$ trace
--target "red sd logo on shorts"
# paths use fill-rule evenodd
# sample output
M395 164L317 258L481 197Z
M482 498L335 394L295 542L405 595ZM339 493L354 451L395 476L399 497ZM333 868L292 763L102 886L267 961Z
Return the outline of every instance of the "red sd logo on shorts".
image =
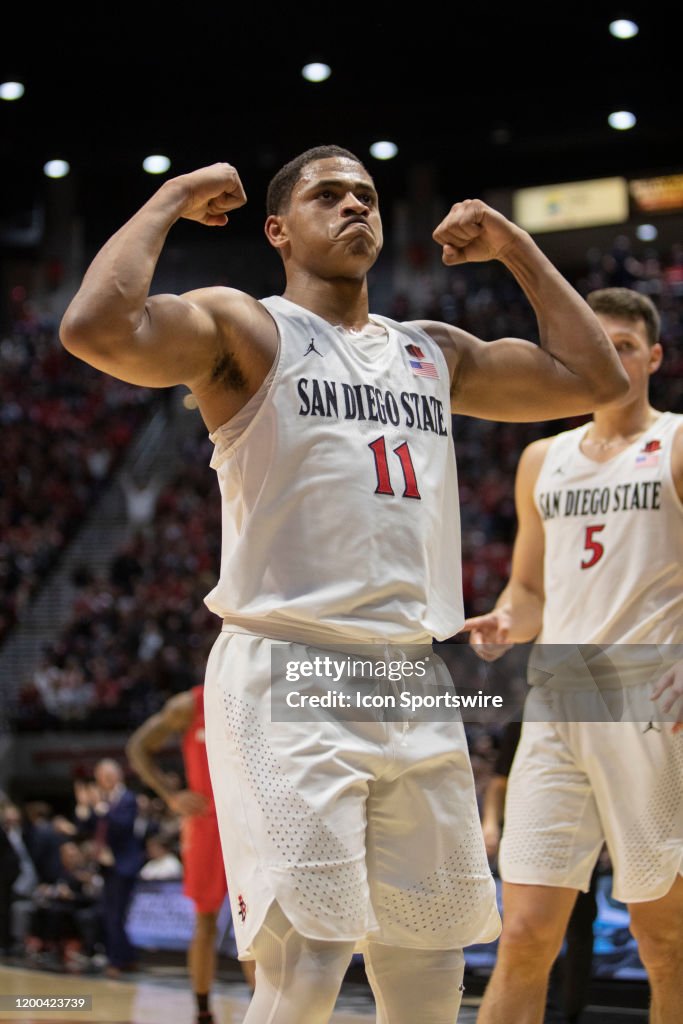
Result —
M247 913L247 906L242 894L239 894L238 897L239 916L243 923L245 921Z

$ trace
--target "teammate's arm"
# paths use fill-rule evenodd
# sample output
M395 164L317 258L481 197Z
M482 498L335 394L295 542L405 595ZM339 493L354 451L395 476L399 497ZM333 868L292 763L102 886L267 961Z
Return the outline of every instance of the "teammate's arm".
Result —
M673 481L679 498L683 503L683 427L679 427L674 437L673 441L671 457L671 466Z
M159 712L148 719L133 733L126 746L126 753L130 764L143 781L176 813L199 813L205 808L206 800L201 795L185 790L178 793L169 789L166 777L155 762L154 755L165 746L169 738L183 734L190 726L194 713L194 698L191 690L170 698Z
M68 351L101 370L131 383L159 388L185 382L198 395L215 384L237 387L250 373L250 345L256 344L275 352L277 342L275 324L262 306L249 296L230 288L206 288L180 295L149 295L153 274L169 230L182 217L210 226L227 224L227 212L242 206L247 200L236 169L227 164L215 164L165 182L149 201L104 245L91 264L79 290L65 313L59 335Z
M453 326L428 321L420 324L441 346L452 370L452 411L495 420L527 421L586 413L620 396L627 390L628 382L617 355L590 308L537 247L529 234L477 199L456 204L432 235L443 248L443 262L452 265L498 259L512 272L533 306L539 324L540 347L524 340L505 338L487 344Z
M514 545L510 580L490 613L468 619L464 624L463 631L470 631L470 641L479 656L488 661L495 660L514 644L533 640L541 630L545 597L543 578L544 552L545 548L543 526L533 498L534 488L550 442L544 439L528 445L521 457L515 481L515 500L518 523L518 529Z
M654 686L651 695L652 700L660 701L661 709L666 715L675 710L676 720L672 726L672 733L683 733L683 661L678 661L667 670ZM683 426L675 433L671 456L671 468L674 485L679 498L683 503Z

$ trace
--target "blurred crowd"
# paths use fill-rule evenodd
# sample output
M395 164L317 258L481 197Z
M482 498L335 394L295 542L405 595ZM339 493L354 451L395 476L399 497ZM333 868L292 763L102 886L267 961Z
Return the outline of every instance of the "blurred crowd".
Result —
M219 623L202 602L213 583L220 558L220 504L215 476L208 466L211 446L204 431L184 443L181 468L158 495L153 526L139 529L111 561L107 578L95 578L83 569L75 574L79 589L70 620L55 643L45 650L39 667L21 689L14 722L18 728L133 728L158 709L172 695L201 682L209 648L219 629Z
M152 394L146 389L134 388L100 374L68 354L59 343L54 319L37 315L28 302L18 302L12 330L0 340L0 422L3 444L2 469L0 473L0 643L37 591L67 543L85 519L99 491L115 469L122 454L143 419Z
M118 944L127 940L117 933L116 913L112 913L112 896L116 899L127 879L129 891L126 910L138 881L181 879L183 871L179 855L179 821L160 800L127 790L119 764L104 760L95 767L95 779L76 781L71 805L63 815L44 801L32 801L20 807L0 795L0 956L24 957L33 965L76 972L102 970L115 977L123 967L133 967L132 960L117 963Z

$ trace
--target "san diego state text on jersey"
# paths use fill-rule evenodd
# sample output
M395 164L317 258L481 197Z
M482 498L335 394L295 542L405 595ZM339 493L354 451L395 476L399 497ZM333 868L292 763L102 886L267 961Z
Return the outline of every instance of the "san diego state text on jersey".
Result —
M640 510L659 510L661 495L661 480L651 480L625 483L610 487L565 489L538 493L539 506L543 520L564 516L596 515L601 513Z
M404 427L428 431L446 437L448 432L445 426L443 403L436 396L403 391L397 399L391 390L384 390L369 384L357 384L339 383L335 381L300 378L297 382L297 390L300 400L299 415L344 418L348 420L365 420L398 426L401 420L402 409ZM339 392L341 392L342 406L341 417L339 407Z

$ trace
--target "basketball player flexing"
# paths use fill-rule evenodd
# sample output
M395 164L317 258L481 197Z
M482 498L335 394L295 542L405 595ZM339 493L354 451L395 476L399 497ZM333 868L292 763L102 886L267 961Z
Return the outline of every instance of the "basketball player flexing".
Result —
M147 785L156 792L173 812L182 816L182 854L185 894L194 902L196 911L194 935L188 951L188 966L197 1003L197 1024L212 1024L213 1018L209 1009L209 996L215 973L216 920L227 890L218 825L211 786L205 740L203 685L169 698L161 710L145 721L130 737L126 750L130 764ZM155 761L155 755L174 737L181 737L183 757L188 788L179 792L170 789L166 777ZM242 961L245 979L253 989L253 961Z
M613 344L630 381L628 393L598 410L589 424L531 444L520 458L516 484L518 524L510 580L491 613L466 621L478 653L489 661L501 655L509 644L538 638L539 644L587 644L679 645L683 640L683 416L655 411L649 402L647 385L662 361L658 314L650 299L622 287L593 292L587 299ZM548 974L557 954L579 889L585 891L604 839L614 866L614 895L629 905L632 929L651 983L653 1024L672 1024L680 1019L683 991L683 741L679 727L657 722L657 699L663 711L683 711L680 667L672 667L654 687L642 686L652 721L566 722L526 721L509 781L499 866L503 881L504 922L497 962L479 1013L479 1024L536 1024L542 1020ZM639 647L631 657L646 655L655 648Z
M97 254L63 320L61 336L67 349L106 373L144 386L190 385L215 445L213 458L223 501L223 552L220 580L206 602L225 622L209 658L205 696L208 752L240 955L256 959L256 991L245 1020L250 1024L318 1024L328 1021L355 943L361 942L381 1024L453 1024L460 1006L464 945L496 936L500 925L479 824L462 723L280 722L270 720L271 653L286 642L289 658L307 659L313 644L380 642L385 651L454 634L463 624L457 491L449 402L461 413L506 420L530 420L588 411L619 396L627 386L619 361L593 314L522 230L477 199L456 204L433 233L447 265L499 258L520 282L537 314L542 345L509 338L487 344L451 326L432 322L400 324L368 312L367 274L382 247L382 225L373 180L357 157L337 146L309 150L280 170L269 186L266 236L283 258L287 282L284 296L260 300L218 286L175 296L147 294L168 230L181 216L216 227L247 200L236 170L223 163L169 180Z

